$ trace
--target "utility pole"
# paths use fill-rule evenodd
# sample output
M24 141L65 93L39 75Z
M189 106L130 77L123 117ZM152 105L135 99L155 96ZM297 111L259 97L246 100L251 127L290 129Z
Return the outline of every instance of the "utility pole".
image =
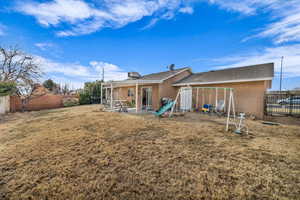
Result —
M104 82L104 67L102 67L102 82Z
M101 89L100 100L100 104L103 104L103 91L104 77L104 67L102 67L102 76ZM107 98L106 95L105 98Z
M283 74L282 76L283 70L283 61L284 57L282 55L281 60L281 65L280 78L280 94L282 91L282 78Z

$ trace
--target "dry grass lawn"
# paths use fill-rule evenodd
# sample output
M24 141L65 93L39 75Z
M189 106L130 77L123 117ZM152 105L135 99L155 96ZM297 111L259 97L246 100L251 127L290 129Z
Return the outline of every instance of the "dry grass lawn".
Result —
M248 121L251 133L249 136L241 136L224 131L223 119L195 114L191 114L183 118L165 119L159 120L151 116L140 116L116 113L100 112L97 106L82 106L70 108L26 113L11 114L0 122L0 199L157 199L300 199L300 127L289 125L272 126L264 125L257 121Z

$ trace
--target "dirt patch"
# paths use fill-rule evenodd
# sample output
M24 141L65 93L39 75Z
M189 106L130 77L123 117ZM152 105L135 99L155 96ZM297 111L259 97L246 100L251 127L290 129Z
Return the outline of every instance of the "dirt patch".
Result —
M0 125L0 199L297 199L300 195L300 154L300 138L299 127L282 125L276 127L264 125L257 121L247 121L253 137L245 137L224 131L224 119L194 114L171 119L158 119L148 115L138 116L125 114L101 112L97 106L80 106L49 111L35 112L18 114Z

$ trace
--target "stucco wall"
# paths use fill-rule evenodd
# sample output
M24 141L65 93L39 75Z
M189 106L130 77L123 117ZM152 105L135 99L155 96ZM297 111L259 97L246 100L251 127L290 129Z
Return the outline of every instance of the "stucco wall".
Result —
M190 75L192 73L189 71L185 71L165 81L161 84L159 86L159 99L164 98L162 97L167 97L173 99L175 99L178 91L175 87L172 86L172 84Z
M159 109L160 105L160 99L164 97L175 99L177 93L177 89L171 85L174 83L190 75L192 73L189 71L185 71L159 84L150 84L138 85L138 107L140 110L141 106L141 91L142 87L151 87L152 89L152 106L154 110L155 110ZM125 100L130 101L130 103L133 99L135 102L135 96L133 97L128 97L128 89L133 87L134 91L134 95L136 92L136 87L134 86L124 86L122 87L118 87L114 88L114 92L113 93L114 99Z
M264 112L264 95L267 89L271 85L270 81L256 81L254 82L232 83L223 84L201 85L193 85L193 87L225 87L234 89L234 95L236 110L238 112L244 112L248 114L253 114L259 118L263 118ZM210 103L215 104L215 92L213 92L209 95L208 91L205 89L204 103ZM199 91L198 103L201 108L203 98L202 94L200 89ZM224 92L219 90L218 95L218 99L222 99L224 96ZM196 99L196 90L193 90L193 105L195 105ZM228 100L229 93L227 93L227 98ZM178 91L179 87L176 87Z
M122 100L126 100L130 102L135 102L136 98L136 86L125 86L127 87L122 87L114 88L113 91L113 98L115 99ZM138 109L142 108L141 107L141 91L143 87L148 87L152 88L152 105L154 110L158 109L159 107L158 88L158 84L148 84L146 85L138 85ZM128 97L128 89L131 88L132 88L134 93L134 96Z

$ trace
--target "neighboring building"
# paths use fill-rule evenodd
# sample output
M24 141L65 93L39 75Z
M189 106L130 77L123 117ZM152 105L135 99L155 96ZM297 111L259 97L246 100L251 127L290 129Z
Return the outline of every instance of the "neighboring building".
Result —
M264 113L264 95L267 89L271 87L274 74L274 63L268 63L266 64L254 65L250 66L226 69L212 71L200 73L192 73L190 68L171 69L169 71L151 74L143 76L138 76L137 74L132 78L122 81L108 82L104 83L104 87L106 90L106 97L107 99L111 98L121 100L125 100L133 102L138 102L137 107L138 110L147 109L151 108L155 110L160 107L160 100L165 97L175 99L177 93L180 87L220 87L233 88L234 90L236 110L239 112L244 112L262 118ZM110 93L112 87L113 94ZM197 106L193 103L194 108ZM192 98L196 98L194 94Z

